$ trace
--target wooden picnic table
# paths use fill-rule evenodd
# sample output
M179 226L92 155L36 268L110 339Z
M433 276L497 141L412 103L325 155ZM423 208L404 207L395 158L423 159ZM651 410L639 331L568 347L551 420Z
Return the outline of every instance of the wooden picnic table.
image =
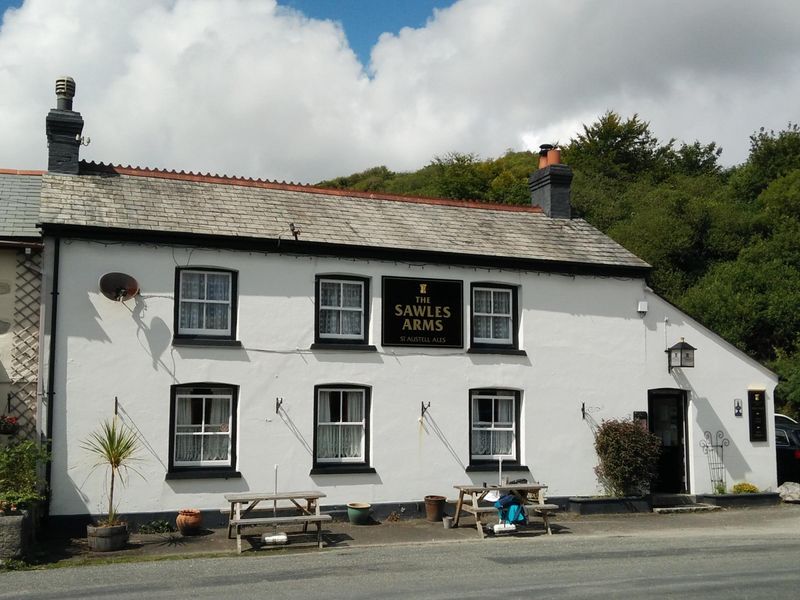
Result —
M473 514L476 521L476 527L480 538L484 539L483 521L481 517L485 514L497 514L497 509L493 506L479 506L481 502L489 492L494 491L499 492L500 496L511 493L519 498L529 517L533 514L542 518L548 535L552 533L549 522L549 516L560 508L556 505L545 503L545 492L547 486L539 483L529 484L518 484L472 485L454 485L459 492L454 518L453 526L457 526L463 512Z
M235 531L236 536L238 553L242 551L241 539L243 527L261 525L279 525L302 524L304 534L310 523L315 523L317 530L317 547L322 548L321 531L322 522L332 521L331 515L320 513L319 499L324 498L327 494L313 489L312 491L291 491L275 493L267 493L251 492L228 494L223 497L230 503L229 516L228 536L231 540ZM261 502L270 502L270 506L265 506L260 510L268 510L277 506L284 511L287 507L296 509L296 515L264 517L251 514Z

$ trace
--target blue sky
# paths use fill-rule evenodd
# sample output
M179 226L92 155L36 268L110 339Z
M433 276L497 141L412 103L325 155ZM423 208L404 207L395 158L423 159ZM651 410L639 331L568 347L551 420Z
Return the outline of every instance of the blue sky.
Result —
M499 157L507 150L536 150L541 143L567 142L608 110L647 120L658 139L720 144L723 164L732 165L747 159L750 135L761 127L778 130L799 121L800 73L800 1L766 0L733 3L727 0L280 0L119 0L11 0L0 0L0 8L20 7L3 13L0 47L0 168L40 169L46 166L43 119L54 103L53 81L66 74L77 81L76 107L86 122L84 132L93 142L80 152L85 160L306 182L318 181L383 165L395 171L412 171L449 152L473 153L483 158Z
M370 51L377 41L381 33L387 32L396 34L404 27L418 28L424 26L428 18L432 15L435 8L444 8L453 4L454 0L281 0L281 4L295 8L311 18L328 19L341 22L351 47L365 66L368 64Z

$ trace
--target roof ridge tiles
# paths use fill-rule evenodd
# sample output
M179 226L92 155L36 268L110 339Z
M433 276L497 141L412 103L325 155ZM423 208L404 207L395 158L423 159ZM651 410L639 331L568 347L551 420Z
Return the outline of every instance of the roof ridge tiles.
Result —
M539 206L494 204L472 200L461 200L420 196L405 196L396 194L368 192L342 189L323 188L309 184L235 176L179 171L141 167L123 166L91 161L81 161L81 173L110 173L122 175L159 178L213 184L233 185L309 193L332 196L345 196L375 200L381 200L454 207L516 212L543 213Z
M18 175L35 176L39 176L44 175L47 171L39 170L26 170L8 169L4 169L0 168L0 174L7 175Z

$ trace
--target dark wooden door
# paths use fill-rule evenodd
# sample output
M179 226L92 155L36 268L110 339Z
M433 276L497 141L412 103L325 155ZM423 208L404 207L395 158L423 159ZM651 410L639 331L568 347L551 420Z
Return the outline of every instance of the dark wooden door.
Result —
M686 492L686 473L685 430L686 410L685 393L681 390L652 390L648 392L649 424L649 430L662 440L662 450L658 465L658 474L651 487L653 492L668 493L679 493Z

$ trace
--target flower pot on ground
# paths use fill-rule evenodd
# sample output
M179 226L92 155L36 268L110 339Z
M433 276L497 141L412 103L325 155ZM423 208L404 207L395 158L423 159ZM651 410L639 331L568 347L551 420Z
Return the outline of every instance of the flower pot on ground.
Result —
M696 497L698 502L726 508L747 508L778 505L781 501L781 497L779 493L775 492L760 492L756 493L726 494L698 494Z
M87 526L87 536L88 546L91 551L100 552L116 551L124 548L128 540L128 529L127 524L119 523L119 524L110 526L92 525Z
M7 559L23 560L28 556L33 544L33 531L32 520L27 510L0 513L0 563Z
M351 524L358 525L365 525L369 524L370 520L371 504L367 503L360 503L357 502L353 503L348 503L347 506L348 517Z
M200 532L202 525L202 512L198 509L181 509L176 519L176 524L177 528L182 535L187 536L195 535Z
M441 522L444 516L444 510L446 499L444 496L436 495L429 495L424 497L426 513L426 520L432 522Z
M35 536L41 515L40 503L44 495L45 484L42 476L44 471L41 467L45 464L49 457L45 449L37 442L30 440L12 440L4 445L0 444L0 514L9 515L15 518L5 522L7 535L0 534L0 537L13 546L18 544L22 547L26 547L25 540L16 540L18 533L31 540ZM13 524L18 520L20 524Z
M119 519L114 502L115 486L117 480L124 485L129 470L134 470L132 464L139 460L137 455L140 444L139 438L135 431L123 423L117 415L106 421L82 443L82 447L98 459L94 467L107 466L109 473L109 497L107 517L94 526L87 526L87 537L90 549L103 552L122 549L128 540L127 525Z
M569 513L584 515L607 514L640 513L647 513L652 512L652 507L647 497L639 496L625 497L627 496L621 496L617 497L570 497L568 507Z

